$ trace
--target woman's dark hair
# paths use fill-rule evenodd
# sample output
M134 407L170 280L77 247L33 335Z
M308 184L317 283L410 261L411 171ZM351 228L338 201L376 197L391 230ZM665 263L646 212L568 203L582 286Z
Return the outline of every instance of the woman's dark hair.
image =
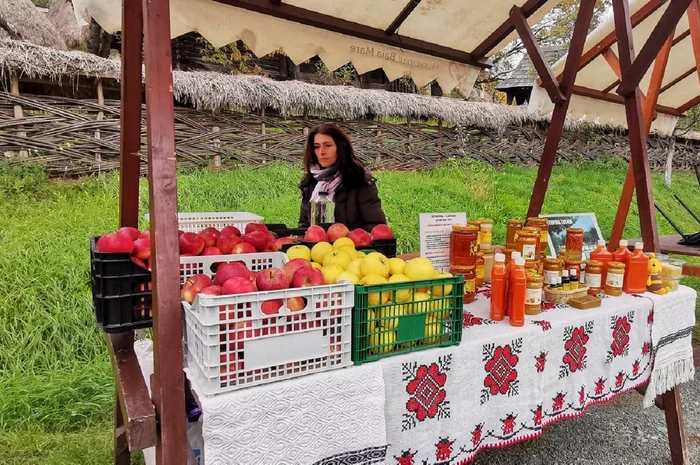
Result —
M324 123L315 127L309 132L304 156L304 166L306 175L310 175L310 170L312 166L319 163L315 154L314 141L316 134L323 134L332 137L337 147L337 160L329 172L329 176L334 176L339 170L344 177L352 170L361 173L365 173L365 168L362 162L355 154L350 140L347 134L340 128L336 125L331 123Z

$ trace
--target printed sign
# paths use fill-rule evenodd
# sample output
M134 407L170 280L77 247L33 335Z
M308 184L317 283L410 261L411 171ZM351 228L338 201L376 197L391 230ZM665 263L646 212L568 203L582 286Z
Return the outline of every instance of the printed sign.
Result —
M453 225L467 225L467 220L466 213L420 213L420 256L431 260L436 270L441 271L448 271L450 267L449 256L449 247L450 235Z
M584 232L583 255L587 261L589 255L597 246L597 241L603 238L594 213L573 213L571 214L548 214L539 216L548 219L549 245L550 257L556 257L560 249L565 248L566 236L566 228L582 228Z

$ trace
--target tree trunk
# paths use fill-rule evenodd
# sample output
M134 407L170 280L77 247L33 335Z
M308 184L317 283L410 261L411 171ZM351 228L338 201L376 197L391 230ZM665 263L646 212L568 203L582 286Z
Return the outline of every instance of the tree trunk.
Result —
M93 19L90 20L89 32L87 42L87 51L95 55L100 55L101 42L101 36L102 30L98 23Z
M670 141L670 145L667 156L665 172L664 178L664 182L666 187L671 187L671 182L673 163L673 156L675 152L675 135L673 135Z

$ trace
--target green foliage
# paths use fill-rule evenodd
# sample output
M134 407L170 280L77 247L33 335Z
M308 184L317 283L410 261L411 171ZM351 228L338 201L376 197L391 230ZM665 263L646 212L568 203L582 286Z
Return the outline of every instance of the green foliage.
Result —
M234 74L263 74L261 69L257 64L253 63L254 55L246 45L242 42L229 44L217 49L203 37L199 36L195 40L204 46L200 50L203 62L215 64L226 67L231 67Z
M352 63L348 63L334 71L332 73L323 62L319 60L315 64L316 70L317 68L316 74L320 82L327 85L347 85L357 78L357 74Z

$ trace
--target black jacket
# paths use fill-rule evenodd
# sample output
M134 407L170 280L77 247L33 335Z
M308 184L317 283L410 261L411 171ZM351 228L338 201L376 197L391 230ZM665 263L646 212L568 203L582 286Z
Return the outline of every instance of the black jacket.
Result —
M337 189L334 200L335 206L335 222L345 224L350 230L361 228L369 231L378 224L386 224L386 217L382 209L375 180L367 170L363 171L358 168L353 168L347 175L343 176L342 184ZM317 183L317 181L308 173L302 180L299 186L302 192L299 227L304 228L310 226L311 211L310 204L310 198Z

